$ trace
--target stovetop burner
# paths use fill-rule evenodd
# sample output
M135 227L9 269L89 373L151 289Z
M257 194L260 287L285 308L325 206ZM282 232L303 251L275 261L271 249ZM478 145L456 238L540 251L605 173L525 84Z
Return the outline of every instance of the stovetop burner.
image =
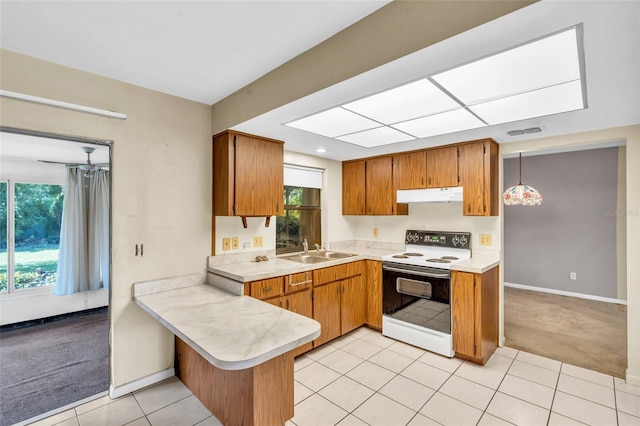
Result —
M417 267L445 269L451 269L452 265L471 257L471 251L469 245L471 238L471 234L464 232L452 232L407 230L405 236L405 244L404 251L390 254L382 257L383 262L385 261L399 265L411 265Z

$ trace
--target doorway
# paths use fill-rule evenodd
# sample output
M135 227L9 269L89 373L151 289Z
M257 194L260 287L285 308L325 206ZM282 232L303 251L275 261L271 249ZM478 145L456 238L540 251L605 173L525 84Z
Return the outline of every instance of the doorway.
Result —
M623 143L613 143L606 146L591 146L565 152L528 152L522 159L522 182L535 187L543 196L542 206L505 206L503 217L504 257L504 327L505 345L618 377L624 377L627 364L626 353L626 232L623 218L614 213L625 209L625 148ZM517 156L505 156L503 163L504 187L518 183L519 163Z
M0 406L1 426L35 418L98 395L107 394L109 383L109 322L110 276L110 202L111 142L49 134L2 127L0 131L0 186L2 208L0 246L0 367L0 392L3 396ZM61 281L67 282L70 268L62 269L65 247L64 227L85 220L62 214L64 202L74 198L63 190L71 186L68 182L69 170L80 179L80 193L89 191L93 177L99 175L102 182L107 181L105 213L106 238L106 258L96 286L63 292L59 291ZM76 259L74 254L66 259Z

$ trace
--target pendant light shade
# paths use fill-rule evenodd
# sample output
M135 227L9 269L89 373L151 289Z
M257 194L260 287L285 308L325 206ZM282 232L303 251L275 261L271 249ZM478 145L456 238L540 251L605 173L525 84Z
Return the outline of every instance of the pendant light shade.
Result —
M527 206L534 206L542 204L542 194L534 188L528 185L522 183L522 155L520 152L519 157L519 161L520 173L518 185L513 186L507 189L503 194L503 199L506 206L520 205Z

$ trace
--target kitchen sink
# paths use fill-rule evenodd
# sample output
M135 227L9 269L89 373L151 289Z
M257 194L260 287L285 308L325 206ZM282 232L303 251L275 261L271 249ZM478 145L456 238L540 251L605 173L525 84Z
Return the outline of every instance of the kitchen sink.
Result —
M317 256L329 259L342 259L344 258L356 256L356 254L347 253L330 251L323 251L325 252L313 253L312 256Z
M283 259L290 260L302 263L309 264L313 264L325 262L333 260L346 258L356 256L356 254L347 253L330 251L323 251L316 253L317 252L312 252L308 254L298 254L280 257Z

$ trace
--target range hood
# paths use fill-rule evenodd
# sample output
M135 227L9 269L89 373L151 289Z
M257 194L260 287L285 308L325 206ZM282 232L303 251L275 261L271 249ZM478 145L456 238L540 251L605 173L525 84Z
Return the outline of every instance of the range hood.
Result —
M462 202L463 187L449 187L447 188L435 188L423 189L401 190L397 190L397 203L410 203L443 202Z

